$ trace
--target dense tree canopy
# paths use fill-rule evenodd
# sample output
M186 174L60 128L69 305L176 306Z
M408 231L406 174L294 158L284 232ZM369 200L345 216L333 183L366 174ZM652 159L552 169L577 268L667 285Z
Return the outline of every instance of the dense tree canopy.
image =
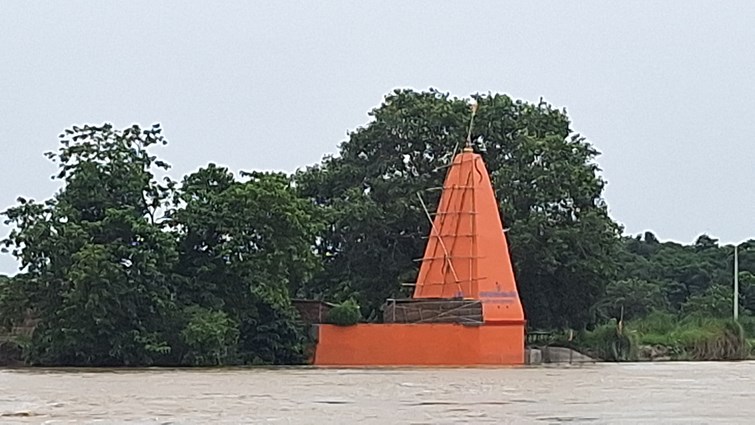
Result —
M159 126L144 130L136 126L118 130L106 125L70 129L61 135L61 148L48 156L59 164L63 189L44 203L19 199L19 204L5 212L14 229L4 243L20 261L25 272L9 283L1 281L0 302L4 306L15 300L15 308L1 311L6 325L20 322L27 313L39 320L30 346L29 361L42 364L100 365L125 364L289 363L301 360L303 335L288 297L288 285L308 277L317 267L312 248L318 227L312 204L298 198L285 175L252 173L246 182L236 181L228 171L211 165L185 178L180 188L168 179L158 183L154 173L169 166L150 153L151 146L164 143Z
M316 235L320 229L320 220L311 203L296 197L287 177L280 174L250 173L246 182L239 182L225 169L211 165L185 178L180 190L180 198L186 206L175 210L171 223L180 233L180 259L176 270L183 283L180 293L183 303L227 313L238 339L237 353L245 362L292 363L303 351L303 334L295 322L295 315L290 304L289 287L301 286L317 268L319 264L312 249Z
M157 210L167 201L170 184L159 184L154 180L153 169L168 167L146 151L149 147L163 142L160 127L144 130L134 126L121 131L106 125L70 129L61 135L61 148L48 156L60 166L56 178L63 181L64 188L50 200L40 203L19 199L19 205L5 212L9 220L15 227L6 241L27 271L22 283L28 306L40 321L34 333L31 358L34 362L54 364L140 364L157 362L170 351L165 326L176 307L172 298L169 271L177 259L175 241L154 223Z
M316 298L343 303L339 321L352 324L362 311L365 320L380 320L380 308L386 298L410 295L430 227L418 193L432 212L451 159L468 136L488 166L498 200L530 329L584 328L615 319L634 320L659 312L677 316L729 317L732 310L733 249L704 234L692 246L661 241L651 232L636 237L620 236L620 228L608 215L602 196L604 185L595 162L598 152L572 129L567 114L544 103L532 104L497 94L476 95L479 111L471 128L468 102L438 92L397 90L371 113L371 122L349 134L338 154L294 174L251 172L235 176L227 169L211 163L177 181L157 178L169 168L151 152L165 141L160 127L115 129L111 125L72 127L60 135L60 148L47 156L57 164L61 189L44 202L23 199L3 213L13 230L2 243L19 261L22 272L12 277L0 276L0 324L5 330L34 320L34 333L24 348L29 363L54 365L187 365L299 363L304 360L307 332L292 305L291 298ZM755 312L755 239L739 245L740 310L744 316Z
M402 282L413 283L417 270L415 259L421 257L429 225L415 194L420 193L432 211L436 206L439 192L427 190L441 186L449 163L466 136L470 119L469 106L465 101L436 92L395 91L372 114L373 120L367 125L354 131L341 147L340 156L329 158L295 176L302 194L331 209L330 224L321 246L326 265L310 290L312 295L338 298L354 294L368 313L374 315L386 297L400 295ZM597 153L583 138L573 133L566 114L542 103L536 105L514 100L504 95L481 95L475 97L480 111L471 130L471 137L483 155L491 174L508 234L527 317L534 326L584 325L591 320L589 311L613 273L610 258L617 246L618 227L608 216L601 194L604 185L594 161Z
M693 245L683 245L672 242L661 243L653 233L648 232L641 236L623 238L623 248L616 261L619 276L624 280L613 282L600 304L604 313L612 317L618 317L617 311L622 305L630 315L641 316L653 310L659 310L683 314L701 314L709 316L730 317L733 310L733 246L719 246L718 241L707 235L701 235ZM742 243L739 247L740 308L743 314L754 312L755 302L755 239ZM606 306L611 306L609 314Z

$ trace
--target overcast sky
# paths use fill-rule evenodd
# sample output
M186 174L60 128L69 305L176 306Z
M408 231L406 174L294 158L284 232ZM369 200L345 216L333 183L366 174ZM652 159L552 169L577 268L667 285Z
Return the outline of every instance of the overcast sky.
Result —
M690 243L704 231L728 243L755 237L755 2L673 1L572 2L324 1L278 2L105 1L55 2L2 1L0 7L0 209L6 209L20 195L44 200L58 187L48 178L55 170L42 153L57 148L57 135L72 124L112 122L117 126L161 122L170 144L157 153L172 164L175 178L213 161L233 169L292 170L319 161L324 154L335 153L346 132L367 122L367 112L380 103L384 95L396 87L434 88L463 97L476 92L500 92L529 101L545 100L569 112L574 130L586 136L602 153L598 161L609 184L605 193L611 214L631 235L650 229L662 239ZM15 271L12 257L1 255L0 274ZM0 237L9 230L0 225Z

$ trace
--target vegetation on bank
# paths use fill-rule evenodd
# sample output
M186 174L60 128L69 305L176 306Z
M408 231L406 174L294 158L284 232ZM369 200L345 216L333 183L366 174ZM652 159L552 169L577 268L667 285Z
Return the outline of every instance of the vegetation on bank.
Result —
M23 199L3 213L12 229L3 246L20 261L23 270L13 278L0 276L0 325L8 331L34 318L34 334L17 344L29 365L167 365L288 364L306 361L307 334L291 302L293 298L325 299L340 304L327 320L346 326L360 320L378 321L383 300L410 295L405 282L414 282L430 226L416 194L434 211L448 164L468 132L469 112L466 101L433 91L398 90L371 113L372 122L350 133L337 155L290 175L251 171L237 174L211 163L177 181L163 177L169 166L154 151L166 142L159 126L117 129L109 124L74 126L61 133L58 150L46 155L58 166L59 191L43 202ZM498 94L475 95L480 108L470 135L488 165L503 215L521 295L530 326L537 329L575 329L588 346L610 339L615 320L626 324L616 343L604 351L620 357L625 343L639 348L654 337L669 337L662 345L694 354L693 327L709 339L698 344L729 355L732 330L722 324L733 308L730 293L732 249L703 234L693 246L660 242L652 232L636 237L621 237L621 227L610 218L601 194L605 185L595 161L599 153L572 129L567 114L543 102L532 104ZM741 312L755 312L755 251L748 242L740 247ZM651 321L656 313L675 318L669 331L641 331L640 323ZM707 317L693 326L687 316Z
M617 259L617 278L607 285L605 294L594 306L595 324L578 333L572 342L561 335L555 343L570 343L579 349L606 360L658 359L681 360L729 360L753 357L751 340L755 340L755 258L752 251L753 240L739 245L739 320L733 321L733 247L719 245L716 240L707 235L701 235L693 245L686 245L670 242L661 243L651 232L633 238L622 238L624 247ZM612 352L618 334L625 339L624 351L617 353Z
M737 320L696 316L678 317L667 313L655 312L646 317L625 323L611 320L592 329L557 334L549 343L558 346L570 347L598 359L607 361L670 360L704 361L709 360L741 360L754 357L753 346L748 336L752 336L753 326L755 318L747 317Z

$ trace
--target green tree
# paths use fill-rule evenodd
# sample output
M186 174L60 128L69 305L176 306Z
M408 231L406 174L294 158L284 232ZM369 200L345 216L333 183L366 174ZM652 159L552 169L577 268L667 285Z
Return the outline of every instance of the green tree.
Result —
M704 234L699 236L696 240L694 244L697 251L703 251L708 250L715 249L719 248L718 239L713 238L706 234Z
M353 296L363 308L363 313L374 318L385 297L402 295L401 282L414 282L418 265L413 260L422 256L429 224L417 200L420 192L432 211L437 205L438 193L427 190L440 187L451 159L466 135L469 121L469 109L466 102L435 91L421 92L398 90L386 98L383 104L371 112L372 122L351 133L340 149L340 156L327 158L320 164L298 173L296 179L300 192L331 211L330 222L318 248L326 266L311 288L310 295L331 297L343 300ZM608 216L601 195L604 185L594 160L598 152L581 137L573 133L567 114L544 103L534 104L513 100L504 94L475 95L480 110L472 130L472 137L487 162L503 213L524 305L531 324L539 327L584 325L592 320L589 312L613 274L611 257L617 246L619 228Z
M739 276L740 302L740 308L743 313L748 312L750 313L755 312L755 274L748 271L740 271Z
M598 312L604 319L619 319L630 320L643 317L656 310L665 311L668 309L667 302L664 296L661 286L657 284L638 279L626 279L609 283L606 288L606 292L604 297L597 305Z
M239 330L237 354L243 363L289 363L302 361L304 334L289 298L289 288L299 288L317 270L319 263L313 249L316 235L322 228L316 207L309 201L298 197L287 176L275 173L245 173L246 181L237 181L228 170L212 164L185 178L179 191L181 204L172 214L171 224L177 229L180 240L180 261L175 269L182 277L180 296L182 303L224 312Z
M21 293L20 288L19 278L14 278L0 274L0 334L11 329L14 323L21 322L23 315L23 310L25 306L25 301Z
M755 274L755 239L752 239L740 244L738 247L739 267L739 272L746 271ZM725 273L730 275L724 278L731 279L731 270L733 270L733 247L726 247L725 250L727 259L732 266L732 268L728 270L724 270Z
M162 231L156 215L168 200L172 185L170 181L158 183L153 172L169 167L148 152L151 146L165 143L159 125L145 130L135 125L119 131L106 123L101 126L73 127L60 136L60 150L46 155L59 165L59 172L54 178L61 180L63 187L53 198L41 203L20 198L18 205L4 212L13 229L4 242L12 251L26 271L19 287L25 301L39 321L32 340L29 361L40 364L90 365L151 364L165 360L170 353L168 335L175 331L167 328L175 311L170 271L177 258L173 237Z
M695 295L689 298L682 307L682 312L687 315L707 317L726 318L731 317L733 310L732 292L731 288L721 285L713 285L701 294Z
M220 365L233 360L234 351L237 345L239 336L238 324L231 320L225 312L208 310L197 306L192 306L185 309L188 316L187 324L181 332L182 341L188 349L182 361L196 366Z
M643 237L623 238L623 250L615 257L619 279L639 279L654 283L659 286L667 299L670 312L679 312L690 298L704 294L717 282L731 281L732 257L731 247L720 247L717 240L707 235L701 235L692 246L671 242L661 242L653 235L648 232Z

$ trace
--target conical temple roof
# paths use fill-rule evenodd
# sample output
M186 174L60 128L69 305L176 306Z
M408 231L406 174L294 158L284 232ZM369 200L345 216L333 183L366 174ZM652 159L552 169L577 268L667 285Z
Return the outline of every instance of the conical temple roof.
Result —
M431 231L415 287L414 298L459 298L479 300L483 301L483 315L485 322L524 322L524 315L518 293L505 234L489 175L481 156L468 147L455 157L446 177L437 212L433 220Z

